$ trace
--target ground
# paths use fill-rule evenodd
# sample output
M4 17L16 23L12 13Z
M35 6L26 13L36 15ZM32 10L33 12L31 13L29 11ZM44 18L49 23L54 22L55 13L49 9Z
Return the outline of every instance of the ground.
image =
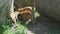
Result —
M60 34L60 26L58 22L50 20L51 19L46 18L41 16L42 17L37 18L37 20L35 21L37 21L36 25L28 27L31 31L37 34ZM39 20L39 18L40 18L40 19Z

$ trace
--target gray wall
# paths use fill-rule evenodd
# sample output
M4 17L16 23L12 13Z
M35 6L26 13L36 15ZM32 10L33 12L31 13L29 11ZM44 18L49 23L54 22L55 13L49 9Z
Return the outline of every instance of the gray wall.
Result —
M6 23L6 25L9 21L9 13L11 6L11 0L0 0L0 25L1 23L4 24Z
M36 2L35 1L37 9L40 14L44 16L47 16L55 18L60 21L60 0L35 0Z

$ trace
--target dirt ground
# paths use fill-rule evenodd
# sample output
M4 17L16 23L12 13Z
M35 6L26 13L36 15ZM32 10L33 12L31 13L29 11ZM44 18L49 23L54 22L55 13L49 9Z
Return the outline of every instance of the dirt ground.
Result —
M29 30L33 32L33 33L40 34L60 34L60 27L59 22L52 20L49 19L41 16L42 17L39 17L36 19L37 23L33 26L28 26Z

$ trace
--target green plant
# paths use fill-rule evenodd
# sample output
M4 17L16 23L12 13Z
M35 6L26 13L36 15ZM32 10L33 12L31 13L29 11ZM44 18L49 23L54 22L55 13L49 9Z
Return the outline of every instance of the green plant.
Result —
M20 24L16 24L17 25L17 27L13 29L13 28L10 27L8 26L3 26L5 30L4 30L3 34L26 34L27 31L27 28L24 26ZM12 32L11 29L12 29ZM15 29L15 30L14 30Z

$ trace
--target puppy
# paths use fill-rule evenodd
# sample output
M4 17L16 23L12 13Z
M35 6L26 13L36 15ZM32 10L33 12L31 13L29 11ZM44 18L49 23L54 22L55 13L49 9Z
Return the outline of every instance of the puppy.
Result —
M26 21L30 19L31 19L31 20L34 25L35 20L34 22L34 17L32 11L32 7L24 7L26 8L21 8L17 10L19 11L12 12L10 13L10 17L11 17L15 25L17 21L17 19L24 19ZM18 17L18 15L19 15L19 16ZM13 23L12 24L13 26Z
M22 8L18 9L18 10L22 16L22 18L26 21L30 19L31 19L31 20L34 25L34 18L32 10L32 7L24 7L26 8Z

